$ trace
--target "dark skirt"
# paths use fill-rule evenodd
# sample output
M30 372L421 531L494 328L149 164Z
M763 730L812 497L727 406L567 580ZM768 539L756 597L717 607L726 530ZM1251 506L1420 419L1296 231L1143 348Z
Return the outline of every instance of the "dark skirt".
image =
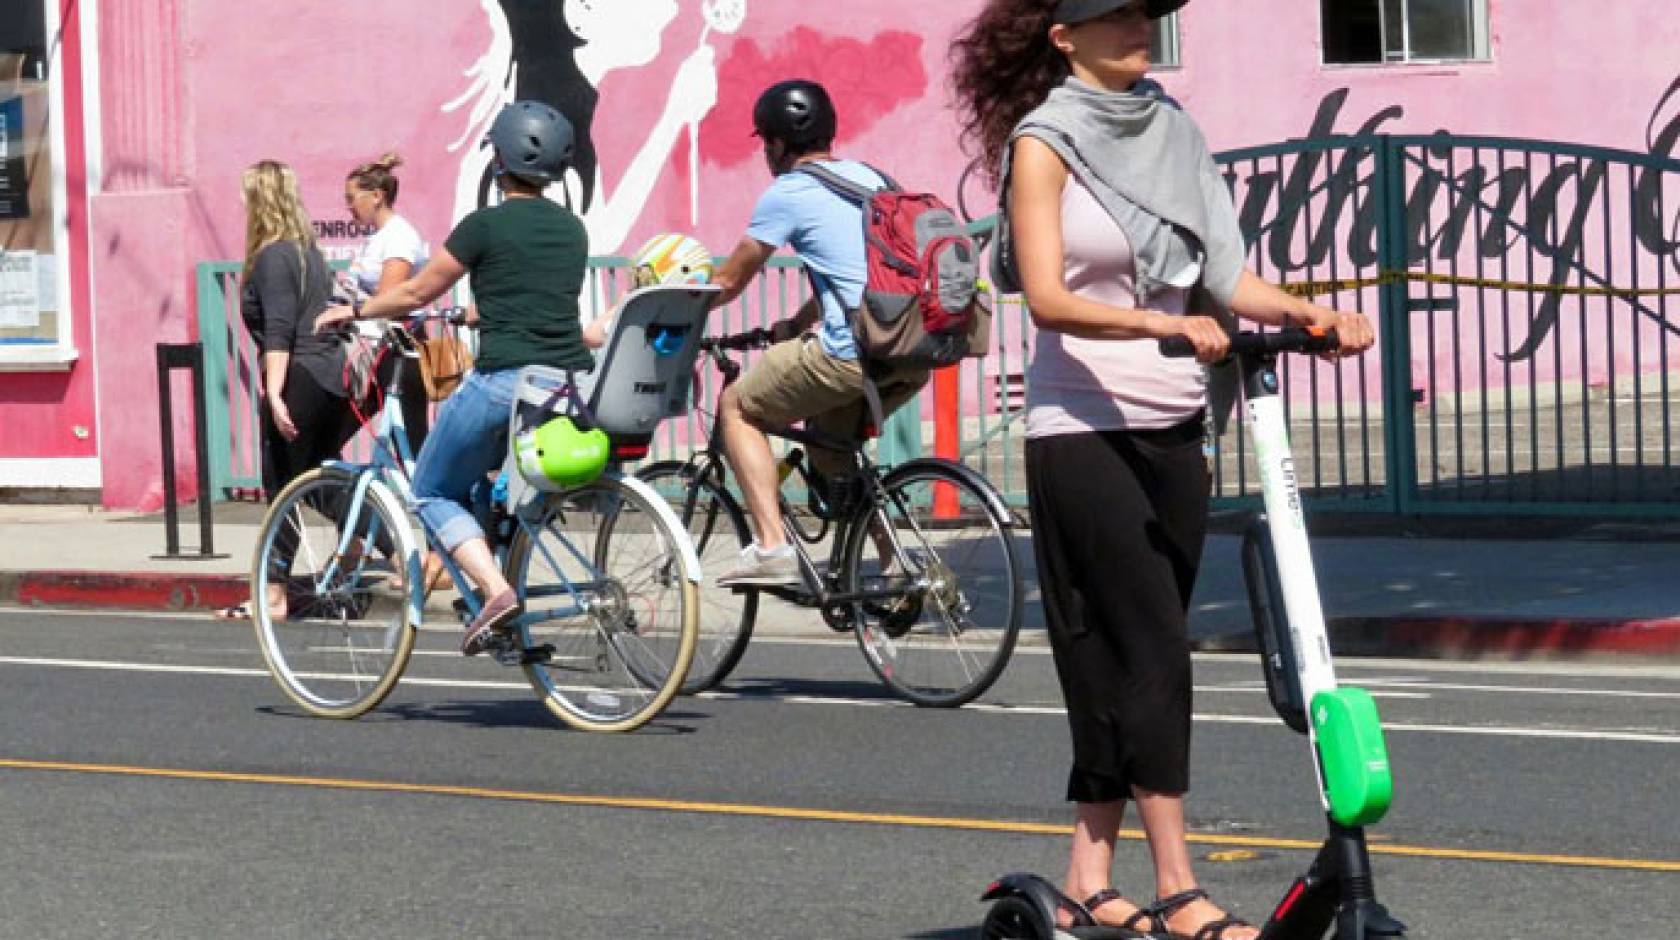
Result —
M1210 480L1202 451L1203 427L1199 417L1167 429L1068 434L1027 440L1025 457L1034 543L1049 637L1066 702L1074 749L1067 794L1075 802L1108 802L1132 797L1133 787L1172 795L1187 792L1192 692L1186 617L1206 530Z

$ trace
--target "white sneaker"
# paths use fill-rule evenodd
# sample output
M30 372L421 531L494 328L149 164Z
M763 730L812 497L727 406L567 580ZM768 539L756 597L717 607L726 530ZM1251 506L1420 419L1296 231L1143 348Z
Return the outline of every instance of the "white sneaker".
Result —
M742 550L739 564L716 579L719 586L745 585L764 586L803 586L804 580L800 570L798 557L791 545L784 545L776 549L765 551L754 542Z

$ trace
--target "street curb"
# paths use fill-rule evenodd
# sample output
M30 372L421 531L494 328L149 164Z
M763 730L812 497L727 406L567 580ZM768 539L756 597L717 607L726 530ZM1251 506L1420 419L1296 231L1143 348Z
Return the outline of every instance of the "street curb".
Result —
M1568 659L1598 657L1630 657L1680 659L1680 618L1628 619L1566 618L1520 618L1469 615L1401 616L1336 618L1327 625L1333 650L1338 656L1397 656L1451 660L1479 660ZM1253 652L1257 649L1254 634L1240 632L1192 641L1198 652Z
M193 611L214 609L242 603L249 597L249 583L243 576L161 573L115 573L65 570L0 573L0 602L22 606L57 608L116 608L134 610Z

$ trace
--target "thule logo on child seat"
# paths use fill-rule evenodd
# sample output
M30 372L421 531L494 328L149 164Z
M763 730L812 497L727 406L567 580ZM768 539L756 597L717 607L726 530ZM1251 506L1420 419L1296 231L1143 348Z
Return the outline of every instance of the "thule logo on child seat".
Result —
M662 382L638 382L633 385L634 394L662 394L665 390L668 383Z

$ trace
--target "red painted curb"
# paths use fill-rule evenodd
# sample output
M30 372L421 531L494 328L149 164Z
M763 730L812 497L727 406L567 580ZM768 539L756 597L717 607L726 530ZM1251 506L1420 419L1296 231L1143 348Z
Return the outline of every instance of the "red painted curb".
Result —
M1493 659L1566 658L1599 655L1617 655L1680 659L1680 618L1637 619L1535 618L1453 615L1433 616L1398 615L1386 616L1334 618L1328 626L1332 648L1336 654L1354 656L1406 656L1443 659ZM1208 652L1255 652L1257 643L1251 631L1193 639L1192 648Z
M1373 632L1384 645L1402 648L1420 647L1480 654L1590 654L1607 653L1668 656L1680 655L1680 619L1602 619L1560 618L1550 619L1446 616L1423 617L1362 618L1337 622L1336 631Z
M49 607L104 607L143 610L205 610L237 604L249 598L249 587L244 577L229 575L204 575L161 573L114 573L75 571L37 571L18 573L9 592L12 601L21 605Z

